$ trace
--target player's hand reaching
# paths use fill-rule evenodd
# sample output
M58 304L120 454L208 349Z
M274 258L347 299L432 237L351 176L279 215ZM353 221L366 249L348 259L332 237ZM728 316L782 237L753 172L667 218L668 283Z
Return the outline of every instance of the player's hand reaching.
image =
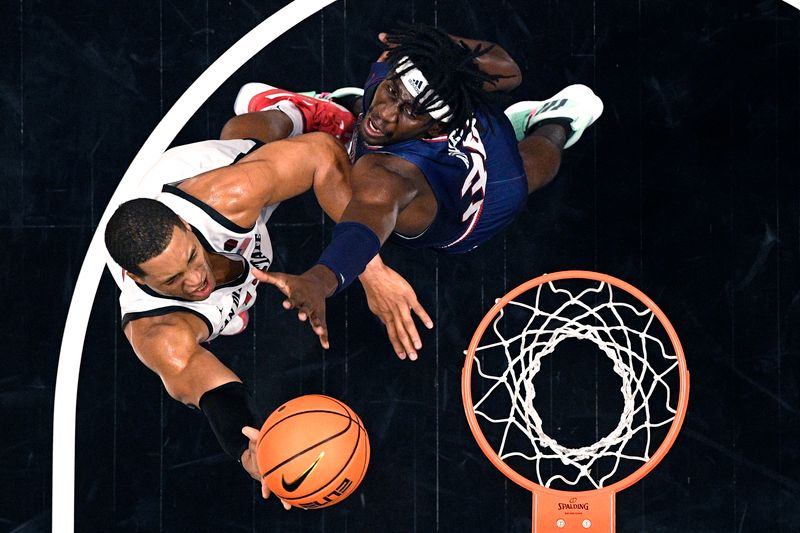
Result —
M242 466L250 476L261 484L262 497L265 499L269 498L271 492L266 483L265 478L262 478L257 465L256 454L259 431L255 428L247 426L242 428L242 432L250 441L248 447L243 453L240 460ZM281 500L284 509L289 510L292 506L286 502Z
M412 315L412 310L428 329L433 328L433 323L426 311L419 302L413 289L407 281L399 274L387 266L376 256L368 265L366 269L359 278L364 288L370 310L381 320L386 327L390 341L397 355L401 359L408 358L413 361L417 359L417 351L423 346Z
M336 290L337 282L335 276L328 268L321 265L315 265L303 274L298 276L275 272L266 272L253 268L251 273L260 281L274 285L287 297L282 304L285 309L297 308L299 320L304 321L308 320L314 332L319 336L321 345L324 349L329 349L328 335L325 312L326 312L325 299Z
M378 40L386 47L393 48L397 46L388 42L388 34L385 32L380 32L378 35ZM388 51L385 51L378 57L377 62L382 62L388 60Z

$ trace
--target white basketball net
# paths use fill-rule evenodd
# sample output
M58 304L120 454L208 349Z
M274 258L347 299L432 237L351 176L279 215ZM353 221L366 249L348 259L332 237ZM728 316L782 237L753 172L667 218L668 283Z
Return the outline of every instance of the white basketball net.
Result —
M549 487L555 482L572 486L588 482L595 488L600 488L615 475L623 461L647 462L661 441L650 437L653 429L669 425L675 417L677 393L671 394L669 382L676 384L679 377L677 358L671 345L665 346L662 327L649 308L635 300L639 307L618 300L633 300L628 293L605 282L585 280L592 286L573 293L550 282L534 287L535 303L531 306L511 300L498 314L490 328L499 340L478 347L473 359L478 378L473 371L473 382L480 378L488 380L480 396L475 394L476 387L472 386L475 415L489 423L501 425L502 440L492 445L503 462L515 456L534 462L538 484ZM614 371L621 379L624 408L615 429L593 444L578 448L566 448L545 433L540 416L535 407L536 393L532 380L541 369L543 358L554 353L561 342L569 338L593 342L612 361ZM531 314L524 328L508 338L501 334L506 310ZM550 475L544 465L549 461L558 461L558 473ZM511 448L511 441L531 443L523 450ZM487 406L500 396L501 412ZM539 308L544 299L557 305L549 310ZM498 361L501 348L505 356L505 362ZM599 460L604 461L602 470L594 467ZM487 328L482 341L492 337ZM495 349L491 358L484 351Z

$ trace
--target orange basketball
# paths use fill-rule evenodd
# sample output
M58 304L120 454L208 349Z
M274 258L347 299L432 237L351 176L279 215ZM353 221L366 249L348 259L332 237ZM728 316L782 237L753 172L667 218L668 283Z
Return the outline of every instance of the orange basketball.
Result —
M309 509L325 507L337 503L353 493L365 475L370 455L369 441L361 419L344 403L331 397L320 395L305 395L286 402L268 417L261 429L257 449L257 461L259 469L272 493L293 506Z

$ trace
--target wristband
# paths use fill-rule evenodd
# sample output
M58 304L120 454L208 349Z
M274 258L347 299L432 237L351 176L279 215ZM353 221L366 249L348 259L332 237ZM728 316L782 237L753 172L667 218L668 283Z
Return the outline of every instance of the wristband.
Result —
M199 400L199 406L208 419L210 426L223 450L236 460L240 461L242 455L249 445L249 439L241 433L244 426L259 427L256 416L254 412L252 398L247 388L240 382L229 382L204 393Z
M317 263L323 265L332 270L337 279L337 288L334 294L338 294L356 279L364 270L367 264L379 252L381 244L376 234L369 228L361 223L348 221L337 224L333 229L331 242L324 250Z

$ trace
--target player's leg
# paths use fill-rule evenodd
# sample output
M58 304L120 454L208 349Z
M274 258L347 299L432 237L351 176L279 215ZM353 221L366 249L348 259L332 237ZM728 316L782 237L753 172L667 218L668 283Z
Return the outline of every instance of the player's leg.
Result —
M565 143L567 131L565 127L557 124L547 124L534 129L527 137L518 143L519 152L521 156L528 181L528 190L529 194L548 184L556 175L559 169L561 161L561 154Z
M530 193L544 186L554 178L560 165L562 150L575 144L585 129L589 126L601 115L603 108L602 102L588 87L581 85L571 85L546 101L530 101L520 102L509 107L505 112L514 127L519 149L528 179L528 189Z
M248 83L241 88L234 103L235 116L226 123L220 135L221 139L244 138L255 138L265 143L314 131L321 131L330 134L345 143L351 137L356 118L350 110L355 101L360 99L363 90L356 88L343 88L331 93L295 93L260 83Z
M290 137L293 130L292 120L283 112L276 109L268 110L243 114L229 119L224 126L220 134L220 139L224 140L233 139L256 139L262 142L266 143Z

